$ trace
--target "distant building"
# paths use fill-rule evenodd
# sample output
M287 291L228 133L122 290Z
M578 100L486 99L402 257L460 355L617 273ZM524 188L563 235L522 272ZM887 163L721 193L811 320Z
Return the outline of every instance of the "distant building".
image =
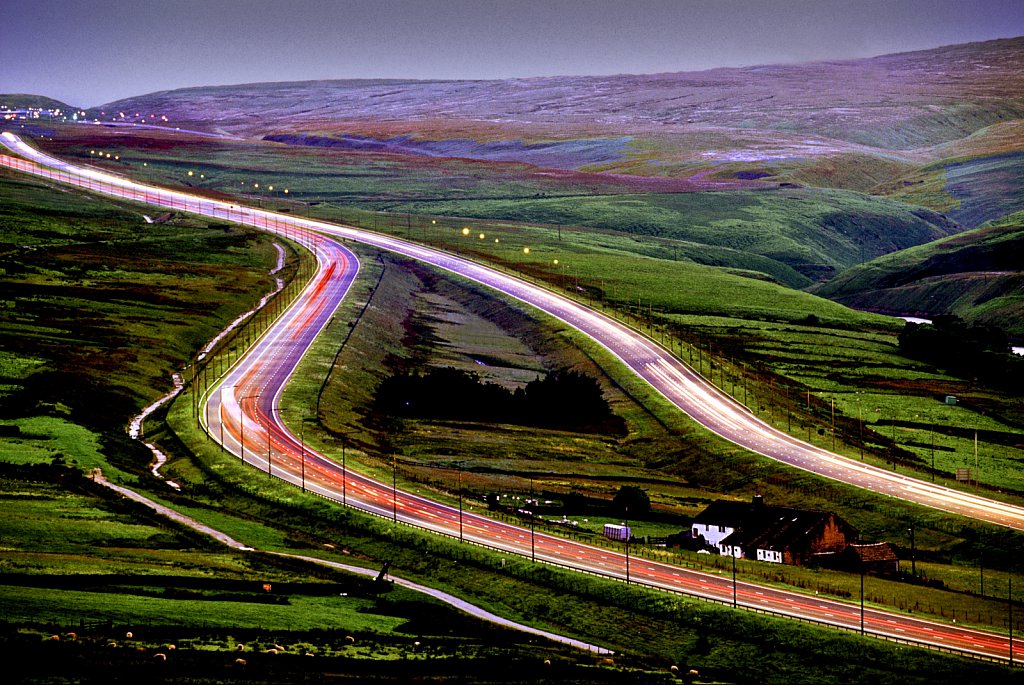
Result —
M896 576L899 572L899 557L888 542L884 542L869 544L851 544L841 553L842 567L857 572L862 571L870 575L887 576Z
M694 518L691 531L694 538L703 538L706 544L717 548L721 554L774 563L804 565L813 555L830 552L838 553L857 540L858 532L834 513L765 505L762 496L756 495L751 502L716 501Z

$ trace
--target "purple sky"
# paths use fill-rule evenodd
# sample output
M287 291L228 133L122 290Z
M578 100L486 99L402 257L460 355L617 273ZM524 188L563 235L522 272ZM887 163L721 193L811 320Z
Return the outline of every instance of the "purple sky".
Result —
M698 70L714 67L860 57L1024 34L1024 0L387 0L13 0L0 10L0 93L40 93L80 106L93 106L127 96L180 87L248 82L340 78L411 78L482 79L546 75L640 73Z

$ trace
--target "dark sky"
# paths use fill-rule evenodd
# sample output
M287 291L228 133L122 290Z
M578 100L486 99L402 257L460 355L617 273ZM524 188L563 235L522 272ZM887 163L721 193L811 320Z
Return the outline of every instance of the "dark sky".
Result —
M1024 0L243 0L11 0L0 11L0 93L40 93L80 106L97 105L127 96L187 86L268 81L372 77L474 79L573 74L655 73L742 65L860 57L1024 34Z

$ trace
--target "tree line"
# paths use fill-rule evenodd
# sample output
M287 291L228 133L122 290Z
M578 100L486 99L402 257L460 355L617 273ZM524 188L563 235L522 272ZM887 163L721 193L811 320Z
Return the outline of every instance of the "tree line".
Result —
M598 382L593 378L572 370L556 370L515 390L487 381L468 371L448 367L401 373L386 378L377 389L374 404L375 411L392 416L413 418L514 424L573 431L620 433L624 431L624 422L613 414Z
M937 315L931 324L908 323L899 336L899 349L903 355L932 364L959 376L976 379L990 386L997 387L1019 394L1024 391L1024 357L1012 354L1007 333L998 327L982 324L970 324L955 315Z

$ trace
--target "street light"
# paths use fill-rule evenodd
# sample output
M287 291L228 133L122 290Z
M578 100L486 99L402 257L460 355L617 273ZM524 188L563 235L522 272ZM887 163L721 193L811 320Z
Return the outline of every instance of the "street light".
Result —
M458 471L458 495L459 517L459 536L460 542L464 542L463 533L463 503L462 480L462 471L463 465L460 461Z
M347 505L347 485L348 475L346 463L346 445L345 438L349 435L351 435L353 431L342 432L342 439L341 443L342 453L342 466L343 472L342 476L343 496L343 505Z
M911 548L912 575L916 577L916 569L915 536L915 529L912 521L908 529L910 538Z
M536 562L535 549L535 509L536 504L533 504L530 513L531 535L531 561L535 563ZM534 497L533 478L531 475L530 480L530 493L531 501L535 502Z
M625 526L626 530L625 557L625 563L626 583L630 585L630 580L629 547L631 539L631 531L629 526L628 511L628 504L625 508Z
M225 452L224 433L224 421L223 398L224 385L220 386L220 401L218 407L219 433L220 438L221 452ZM207 403L207 408L209 407L209 403ZM207 418L207 422L209 423L209 418Z
M301 483L301 488L304 493L306 491L305 480L305 458L304 435L304 428L307 423L316 421L315 417L310 417L303 417L300 427L300 461Z
M831 399L831 418L832 426L831 430L832 434L832 451L834 452L836 448L836 437L835 414L835 399L833 396Z
M271 409L271 413L268 417L267 422L267 440L268 454L267 458L268 470L267 468L268 477L272 477L272 465L271 461L272 453L271 435L272 417L275 408L272 405Z
M733 604L735 608L737 605L737 583L736 560L736 544L734 543L731 547L732 566L733 586Z
M860 566L860 631L862 635L865 633L865 620L864 597L864 578L865 572L863 559L860 559L859 568Z
M245 463L244 454L245 447L244 442L244 409L242 406L242 401L255 398L258 401L260 394L258 392L254 394L239 398L238 403L240 412L240 457L242 462Z
M859 431L860 453L861 460L864 461L864 448L863 425L863 420L861 407L859 397L860 393L856 393L855 401L857 406L858 414Z

